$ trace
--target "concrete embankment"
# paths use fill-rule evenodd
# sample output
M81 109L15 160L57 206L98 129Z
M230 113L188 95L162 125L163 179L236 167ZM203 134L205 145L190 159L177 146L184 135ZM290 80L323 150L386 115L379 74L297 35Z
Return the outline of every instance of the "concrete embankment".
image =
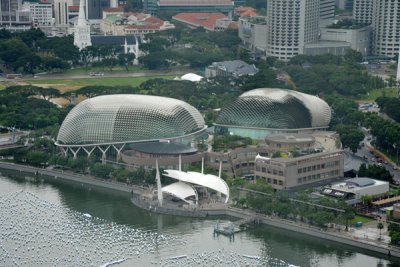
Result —
M16 164L3 162L0 162L0 169L12 170L18 172L28 173L34 176L38 175L48 177L51 179L61 179L94 186L118 191L128 193L141 194L147 189L137 186L129 186L123 183L112 182L95 178L87 175L79 175L69 172L54 170L43 169L30 166Z
M283 229L292 231L327 240L359 248L364 250L400 258L400 249L381 243L372 241L358 240L344 232L339 233L337 232L324 231L319 228L305 224L291 221L256 213L252 211L229 207L230 208L212 209L203 209L200 217L203 217L205 212L208 215L225 215L241 219L248 218L253 218L260 223ZM135 194L140 195L147 189L135 186L127 186L126 184L109 182L83 175L77 175L72 173L53 170L42 169L29 166L0 162L0 169L4 169L27 173L34 175L38 174L47 176L53 179L62 179L90 185L119 191L129 193L133 192ZM182 215L176 213L173 215Z

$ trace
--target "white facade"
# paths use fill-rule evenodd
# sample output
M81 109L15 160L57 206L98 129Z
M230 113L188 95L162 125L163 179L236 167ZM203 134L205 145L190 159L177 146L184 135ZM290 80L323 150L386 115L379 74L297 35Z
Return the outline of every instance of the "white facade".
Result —
M371 34L371 30L372 30L370 26L368 26L358 29L339 29L325 28L321 28L321 39L327 41L336 41L345 42L350 44L351 49L355 50L363 54L369 54L370 38Z
M274 0L267 1L268 31L266 53L267 57L274 57L286 61L295 56L303 53L305 44L318 40L319 32L320 4L320 0L292 0L290 1Z
M54 9L55 25L58 27L68 27L69 20L68 17L68 10L69 2L71 1L65 0L54 0Z
M395 56L399 53L400 41L400 11L400 0L373 0L373 12L372 25L374 33L373 36L373 53L377 55Z
M90 27L90 26L87 20L86 20L84 8L85 2L85 0L81 0L80 2L80 6L78 19L74 26L74 45L78 47L80 51L81 50L89 46L91 46Z
M29 10L31 15L32 20L35 26L51 26L53 22L53 9L52 4L38 3L31 3L27 2L29 3L24 3L23 7L25 10L25 8Z
M360 23L371 24L372 22L373 0L354 0L353 7L353 18L356 22Z
M239 37L244 45L245 46L252 51L260 50L261 51L266 51L266 44L268 31L267 22L267 17L258 16L256 17L244 17L239 19L239 28L238 33Z
M367 195L372 196L381 195L387 193L389 190L389 183L384 181L377 180L366 178L361 178L362 179L368 179L372 181L373 182L369 185L361 186L353 183L349 183L348 181L360 179L360 178L354 178L355 179L350 179L344 182L339 183L334 185L330 188L338 191L351 193L355 195L355 199L359 200L362 196L366 196Z
M334 18L335 6L335 0L320 0L320 19L323 20L330 19Z

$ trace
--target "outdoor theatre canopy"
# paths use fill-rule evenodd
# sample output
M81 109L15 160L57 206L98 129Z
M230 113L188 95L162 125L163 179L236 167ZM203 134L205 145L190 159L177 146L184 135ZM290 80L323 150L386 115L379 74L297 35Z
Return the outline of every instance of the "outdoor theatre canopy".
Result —
M229 188L225 181L219 177L214 175L195 172L186 172L175 170L165 170L164 175L171 178L175 179L181 182L202 186L213 190L225 195L225 203L227 203L229 198ZM186 194L182 189L182 192L175 192L176 194L184 196ZM163 190L164 192L164 187Z
M171 184L162 188L162 192L171 195L180 199L187 203L193 204L192 201L187 200L187 198L191 197L195 197L197 203L198 198L197 193L194 188L190 185L186 183L178 182L175 183Z

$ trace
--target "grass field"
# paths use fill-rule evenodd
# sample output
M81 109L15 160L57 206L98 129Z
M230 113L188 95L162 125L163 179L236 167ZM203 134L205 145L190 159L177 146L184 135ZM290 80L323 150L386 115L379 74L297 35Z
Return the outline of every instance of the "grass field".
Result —
M352 219L350 223L353 224L357 223L358 222L367 223L371 221L373 221L373 219L371 219L371 218L358 215L356 215L354 219Z
M397 92L396 88L385 88L383 89L377 89L373 90L367 95L360 98L359 101L375 101L375 99L379 97L384 95L390 97L395 97L397 96Z
M131 86L135 87L146 81L150 79L158 78L169 79L173 79L174 76L151 76L147 77L133 77L115 78L117 77L97 78L76 79L70 80L71 79L49 80L24 80L24 83L30 84L43 87L53 87L59 89L62 93L70 90L75 90L81 87L92 85L115 86Z

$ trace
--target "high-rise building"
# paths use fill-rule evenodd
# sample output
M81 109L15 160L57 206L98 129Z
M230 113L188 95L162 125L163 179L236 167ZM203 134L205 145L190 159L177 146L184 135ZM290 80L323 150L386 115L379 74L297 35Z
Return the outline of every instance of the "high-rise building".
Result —
M26 12L22 12L21 7L22 9L22 0L0 0L0 26L11 26L31 24L30 18L28 13L27 15Z
M113 0L86 0L86 18L90 20L95 19L102 19L102 14L103 10L110 7Z
M320 0L320 19L323 20L332 19L334 18L335 6L335 0Z
M23 9L28 9L31 15L32 21L34 26L39 26L37 27L46 26L51 26L53 21L53 5L49 3L35 3L25 2L23 5Z
M372 22L373 32L373 44L372 48L374 54L378 55L395 56L399 53L400 41L400 0L373 0Z
M81 50L86 47L91 46L90 27L90 26L85 16L85 10L84 8L85 4L85 0L80 0L79 13L78 19L75 23L74 28L74 45L78 47L80 51Z
M354 0L353 5L353 18L356 22L360 23L371 24L372 22L373 0Z
M305 44L318 40L319 34L320 0L269 0L267 4L267 11L268 21L267 25L268 29L266 53L267 57L274 57L286 61L295 56L303 53Z
M71 1L65 0L54 0L54 11L55 21L55 25L59 27L68 27L69 20L68 17L68 10L69 2Z

